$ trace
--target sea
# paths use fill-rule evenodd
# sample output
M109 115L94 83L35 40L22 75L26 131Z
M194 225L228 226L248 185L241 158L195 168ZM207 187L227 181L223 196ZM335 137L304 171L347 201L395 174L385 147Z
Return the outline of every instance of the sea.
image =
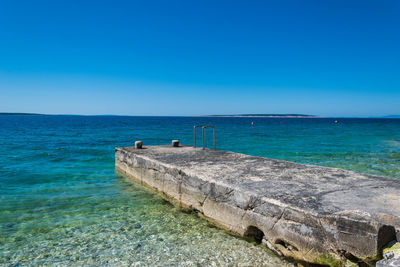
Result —
M215 125L217 149L297 162L332 167L400 179L400 119L318 118L199 117L159 117L38 115L34 116L0 116L0 266L97 266L101 265L114 266L292 266L294 262L279 257L263 246L236 236L217 228L207 221L170 204L161 197L114 170L114 147L132 146L136 140L142 140L144 146L170 144L172 139L179 139L181 144L193 145L193 125ZM207 145L212 148L212 131L208 130ZM200 130L197 135L197 144L202 145Z

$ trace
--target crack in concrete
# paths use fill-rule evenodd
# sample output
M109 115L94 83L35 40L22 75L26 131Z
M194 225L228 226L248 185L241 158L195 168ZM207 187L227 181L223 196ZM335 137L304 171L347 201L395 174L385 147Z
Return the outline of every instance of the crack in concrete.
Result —
M271 231L274 230L275 225L280 221L282 217L286 210L286 208L284 208L279 216L270 229Z

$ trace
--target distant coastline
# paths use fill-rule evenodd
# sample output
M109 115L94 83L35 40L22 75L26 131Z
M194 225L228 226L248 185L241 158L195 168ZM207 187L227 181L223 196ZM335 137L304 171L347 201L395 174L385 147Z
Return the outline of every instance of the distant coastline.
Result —
M277 118L323 118L320 116L313 115L299 114L238 114L234 115L207 115L203 117L258 117Z
M12 113L4 112L0 112L0 115L15 116L21 115L36 116L40 116L38 115L42 116L47 114L28 113Z
M212 115L196 115L176 116L160 115L162 116L150 115L125 115L103 114L94 114L96 115L88 114L50 114L32 113L4 112L0 112L0 116L116 116L139 117L149 117L147 116L154 117L228 117L251 118L346 118L369 119L400 119L400 115L392 115L372 117L328 117L315 115L299 114L242 114Z
M400 115L389 115L387 116L382 117L384 118L393 118L400 119Z

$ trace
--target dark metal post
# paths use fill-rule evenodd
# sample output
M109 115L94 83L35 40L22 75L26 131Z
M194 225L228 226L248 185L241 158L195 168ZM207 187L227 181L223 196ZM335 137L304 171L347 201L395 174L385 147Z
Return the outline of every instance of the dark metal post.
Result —
M196 127L198 126L194 126L194 148L196 148Z
M201 127L202 135L202 142L204 148L204 129L205 128Z
M207 132L207 127L203 127L204 131L203 129L204 136L203 141L204 139L203 144L203 150L205 150L207 146L207 136L206 138Z
M216 150L215 137L215 127L213 127L213 138L214 146L214 150Z

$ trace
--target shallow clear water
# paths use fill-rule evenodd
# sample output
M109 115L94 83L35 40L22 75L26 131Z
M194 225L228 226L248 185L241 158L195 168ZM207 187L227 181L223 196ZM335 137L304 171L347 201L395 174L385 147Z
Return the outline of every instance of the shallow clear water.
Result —
M243 266L279 266L291 264L273 255L263 247L230 235L192 214L187 214L164 201L158 196L114 171L114 147L132 145L134 140L142 140L145 145L168 144L173 139L180 139L183 144L192 144L193 124L211 124L216 126L217 148L254 155L289 160L303 163L337 167L400 179L400 119L336 119L304 119L256 118L146 117L82 116L0 116L0 265L27 264L53 265L114 264L128 265L195 266L199 265L220 266L238 265ZM212 143L210 131L208 143Z

